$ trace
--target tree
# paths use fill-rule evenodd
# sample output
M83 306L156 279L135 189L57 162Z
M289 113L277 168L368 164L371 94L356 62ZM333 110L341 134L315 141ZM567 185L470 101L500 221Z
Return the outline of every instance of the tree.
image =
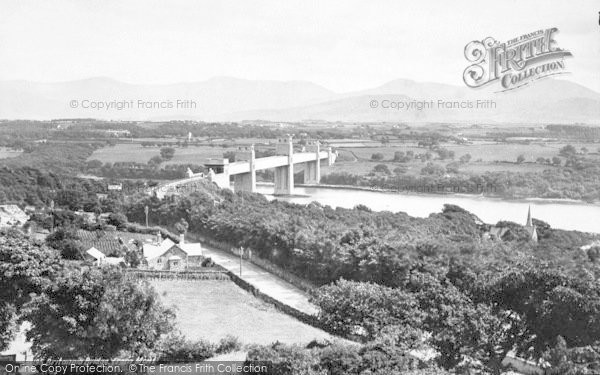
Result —
M555 156L552 159L552 164L556 166L560 166L562 162L562 161L559 157Z
M179 234L185 234L187 231L189 227L189 225L187 221L183 218L181 218L180 221L175 224L175 228Z
M459 161L464 164L469 162L472 158L472 156L468 153L463 155L459 158Z
M420 318L415 298L408 293L395 289L371 283L348 281L342 279L333 284L321 287L311 296L311 301L320 307L319 321L331 332L343 335L357 335L362 336L367 340L371 340L377 336L384 327L392 325L403 325L418 326Z
M163 162L163 158L161 156L157 155L155 156L154 156L148 161L148 165L155 167L157 167Z
M405 156L405 153L401 151L397 151L395 152L394 153L394 161L399 161L397 162L404 160Z
M399 167L401 166L394 168L393 172L397 175L401 175L407 172L408 170L405 166Z
M61 227L46 237L46 244L51 247L59 251L63 259L77 260L81 260L82 256L83 246L74 229L70 227Z
M173 158L175 153L175 149L171 147L164 147L160 149L160 155L163 159L167 160L171 160Z
M523 269L513 267L486 283L482 289L484 300L491 302L495 307L516 317L514 327L520 339L517 345L519 353L527 352L538 358L547 350L554 346L558 336L562 336L569 347L590 345L597 341L600 336L600 328L595 322L600 313L600 285L594 280L569 276L562 271L550 268L542 264L532 264Z
M520 154L517 158L517 163L520 164L524 162L525 160L525 156L522 154Z
M22 307L30 300L31 295L40 293L50 285L56 274L60 271L61 263L55 252L44 246L32 243L22 234L16 231L12 230L0 233L0 350L6 349L14 335L16 328L16 317L20 314Z
M383 173L390 176L391 172L387 166L388 165L382 164L377 164L373 169L373 171L379 173Z
M27 306L23 319L29 321L33 327L27 332L27 339L32 342L32 350L37 358L116 358L122 355L132 357L143 356L147 357L154 354L160 338L173 330L174 313L160 305L158 294L146 283L129 278L113 267L85 268L78 272L65 272L42 294L34 298Z
M120 213L111 213L108 218L107 220L107 224L112 225L118 228L123 228L126 226L127 222L127 218L124 214Z
M371 156L371 160L376 161L380 161L384 159L384 155L381 153L373 153Z
M569 157L577 153L575 147L569 144L563 147L559 150L559 155L567 157Z
M228 159L230 163L234 162L235 161L236 153L235 151L227 151L223 153L223 158Z
M136 249L127 249L125 252L124 261L132 268L136 268L141 264L144 259L140 253L140 251Z
M452 163L447 164L445 168L448 173L459 173L460 163L456 162L452 162Z

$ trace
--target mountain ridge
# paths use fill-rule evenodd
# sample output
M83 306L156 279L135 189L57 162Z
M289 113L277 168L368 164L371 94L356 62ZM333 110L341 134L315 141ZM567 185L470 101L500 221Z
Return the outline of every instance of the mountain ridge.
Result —
M325 87L309 81L252 80L233 77L219 76L202 81L159 84L139 84L123 82L107 77L91 77L86 79L60 82L31 82L23 80L0 81L0 119L43 119L79 117L119 120L151 120L156 118L189 119L225 121L257 120L286 121L300 121L307 118L331 121L442 121L465 122L481 121L508 122L550 122L557 121L600 124L600 93L574 82L550 78L541 80L514 91L494 93L492 88L474 89L442 83L417 81L401 78L389 81L375 87L342 93L337 93ZM390 102L415 100L473 102L479 99L496 101L496 108L483 110L467 108L457 111L444 108L428 108L424 110L394 110L383 108L384 99ZM92 102L131 101L131 107L123 110L104 110L93 108L83 108L85 100ZM175 108L139 108L138 101L154 103L169 102ZM195 102L195 108L178 107L177 100ZM380 104L375 108L368 106L374 99Z

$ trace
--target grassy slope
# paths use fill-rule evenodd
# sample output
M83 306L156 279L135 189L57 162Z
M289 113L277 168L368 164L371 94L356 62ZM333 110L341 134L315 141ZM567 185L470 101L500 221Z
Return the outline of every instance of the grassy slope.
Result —
M191 339L207 339L211 341L217 341L227 335L237 336L243 343L248 344L253 343L266 344L278 341L286 343L300 343L305 344L315 339L333 339L330 335L320 330L302 323L293 318L286 315L241 289L231 282L210 280L198 281L173 281L153 281L152 284L159 294L166 305L174 305L176 309L178 326L185 335Z

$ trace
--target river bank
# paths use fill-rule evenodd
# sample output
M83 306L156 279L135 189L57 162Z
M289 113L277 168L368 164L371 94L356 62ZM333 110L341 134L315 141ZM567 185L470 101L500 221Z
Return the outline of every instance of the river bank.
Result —
M273 196L273 185L259 184L256 191L271 199L276 199L301 204L308 204L314 201L333 207L352 208L360 204L377 211L404 212L411 216L420 217L426 217L433 213L441 212L445 203L459 206L478 216L484 222L494 224L500 221L511 221L525 225L528 210L531 208L533 217L546 222L555 228L595 233L600 233L600 204L589 204L578 201L535 199L510 200L494 197L464 194L443 194L401 193L356 187L347 188L338 186L296 186L295 196L289 197Z

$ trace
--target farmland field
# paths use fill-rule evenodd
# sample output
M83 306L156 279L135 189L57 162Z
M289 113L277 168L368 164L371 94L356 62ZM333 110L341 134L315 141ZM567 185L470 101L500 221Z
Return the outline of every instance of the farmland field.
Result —
M237 336L244 344L254 343L267 344L277 341L288 343L298 343L305 344L315 339L333 339L330 335L325 332L305 324L277 310L273 306L261 301L229 281L206 280L202 281L191 281L171 280L169 281L155 281L151 283L167 306L174 306L176 310L178 327L189 339L205 339L215 342L227 335Z
M104 163L129 162L147 163L152 157L160 155L160 147L142 147L140 144L135 143L131 144L120 144L110 147L106 147L96 150L87 160L99 160ZM177 147L173 159L168 162L170 164L202 164L207 158L221 158L224 152L238 149L234 147L229 147L225 148L215 145L215 147L207 146L190 146L185 148Z
M21 151L17 151L10 149L2 147L0 147L0 159L8 158L12 158L18 156L23 152Z

